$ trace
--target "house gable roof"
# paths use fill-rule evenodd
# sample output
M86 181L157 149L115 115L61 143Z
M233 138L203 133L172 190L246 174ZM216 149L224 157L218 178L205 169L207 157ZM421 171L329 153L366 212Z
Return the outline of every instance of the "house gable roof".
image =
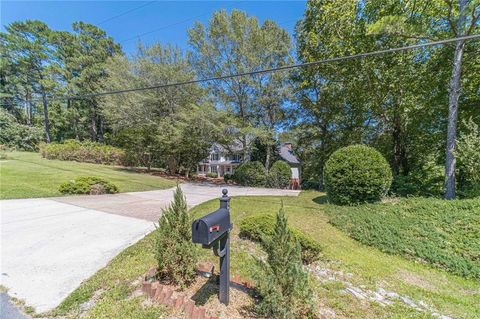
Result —
M279 156L284 160L289 163L294 164L300 164L300 161L296 155L295 155L291 149L291 146L286 145L289 143L285 143L284 145L280 147L279 152Z

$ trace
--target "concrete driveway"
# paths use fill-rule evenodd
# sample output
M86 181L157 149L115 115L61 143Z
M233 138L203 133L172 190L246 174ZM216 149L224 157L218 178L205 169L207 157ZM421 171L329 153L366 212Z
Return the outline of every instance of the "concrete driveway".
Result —
M137 241L153 230L163 208L167 207L173 197L173 189L164 190L95 196L74 196L70 197L9 200L0 201L1 239L0 246L1 284L9 289L9 295L25 301L27 306L32 306L39 313L53 309L86 279L102 268L121 251ZM221 196L221 186L194 184L182 184L181 187L184 192L190 207ZM229 186L229 196L251 196L262 195L285 196L297 196L300 191L280 190Z

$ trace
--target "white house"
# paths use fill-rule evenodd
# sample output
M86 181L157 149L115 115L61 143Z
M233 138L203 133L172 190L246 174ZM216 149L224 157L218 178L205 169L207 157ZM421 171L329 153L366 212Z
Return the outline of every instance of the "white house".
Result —
M197 165L197 175L204 176L210 173L216 174L218 177L222 177L226 174L233 174L237 166L241 164L245 160L243 157L243 148L239 145L235 145L228 150L216 142L211 148L209 156ZM279 148L278 153L280 158L289 164L291 168L291 177L290 188L295 189L300 188L301 177L301 162L294 153L292 143L285 143Z
M222 177L226 174L233 174L236 167L241 164L244 160L243 155L243 148L240 146L233 146L230 151L225 148L221 145L216 143L211 147L209 156L197 165L197 175L205 175L209 173L217 174L218 177Z

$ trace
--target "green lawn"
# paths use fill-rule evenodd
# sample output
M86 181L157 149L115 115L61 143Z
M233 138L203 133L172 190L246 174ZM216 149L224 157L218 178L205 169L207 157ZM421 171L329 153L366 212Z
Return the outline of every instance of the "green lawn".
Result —
M318 266L343 274L350 274L347 278L348 282L364 289L376 290L380 287L411 298L417 302L421 300L443 314L456 318L480 318L480 281L463 278L412 260L382 252L376 248L366 246L350 238L343 232L329 223L329 215L325 213L325 196L321 193L310 191L301 193L298 198L290 197L243 197L233 198L231 203L233 228L231 272L248 278L254 268L253 256L260 250L259 246L238 238L238 225L243 218L252 214L265 213L275 214L282 199L291 224L316 239L323 247L323 256ZM56 309L53 314L76 316L80 313L80 304L89 300L95 300L95 305L83 315L87 318L109 318L116 317L121 313L123 318L154 318L169 315L164 308L144 302L143 297L131 297L140 284L139 277L155 264L153 252L153 236L149 235L117 256L109 265L87 280ZM433 318L430 314L416 311L399 302L383 307L377 303L357 299L345 292L345 282L335 280L322 282L312 278L321 308L336 312L336 318ZM193 211L197 217L218 208L218 200L214 200L196 207ZM215 260L210 250L201 250L202 258Z
M43 159L38 153L22 152L9 152L6 159L0 160L0 199L28 198L39 197L49 197L62 195L58 190L60 184L79 176L95 176L102 177L112 182L119 187L120 192L141 191L169 188L175 185L175 182L156 176L136 173L122 168L103 165L65 161Z

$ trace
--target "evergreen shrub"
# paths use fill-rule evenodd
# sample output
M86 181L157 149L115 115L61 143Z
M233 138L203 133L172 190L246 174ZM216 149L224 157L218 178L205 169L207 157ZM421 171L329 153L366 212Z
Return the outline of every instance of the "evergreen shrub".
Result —
M237 184L245 186L263 187L266 186L266 172L265 168L261 162L255 161L247 161L238 166L235 171L233 175L233 179Z
M291 231L288 226L286 218L282 207L277 215L272 235L264 237L262 245L267 255L266 261L257 260L258 265L258 269L253 276L255 284L260 296L260 300L257 306L257 313L262 316L269 318L311 318L315 317L313 299L313 292L310 285L308 273L303 269L300 245Z
M329 199L332 203L341 205L365 202L372 202L380 200L386 194L390 187L392 182L392 174L390 166L382 155L373 148L363 145L353 145L336 150L326 162L324 171L326 191Z
M282 189L288 187L290 183L291 177L291 167L285 162L280 160L275 162L271 167L268 173L267 180L268 187L274 188L278 188Z
M245 217L240 224L240 236L258 242L262 242L264 237L270 237L274 234L275 226L275 217L268 214L258 214ZM305 234L293 227L288 227L293 236L299 243L301 247L301 254L303 263L309 264L319 259L321 251L322 250L320 244L308 235Z
M163 210L156 230L155 253L155 257L157 261L159 273L162 280L166 280L183 288L189 285L195 279L196 273L196 265L198 260L198 256L196 247L191 240L191 225L193 221L191 214L188 212L186 199L180 187L177 186L174 196L174 200L168 208Z
M118 187L112 183L100 177L88 176L83 177L79 177L73 180L64 183L60 185L59 191L64 194L90 194L94 195L101 194L112 194L118 192Z

